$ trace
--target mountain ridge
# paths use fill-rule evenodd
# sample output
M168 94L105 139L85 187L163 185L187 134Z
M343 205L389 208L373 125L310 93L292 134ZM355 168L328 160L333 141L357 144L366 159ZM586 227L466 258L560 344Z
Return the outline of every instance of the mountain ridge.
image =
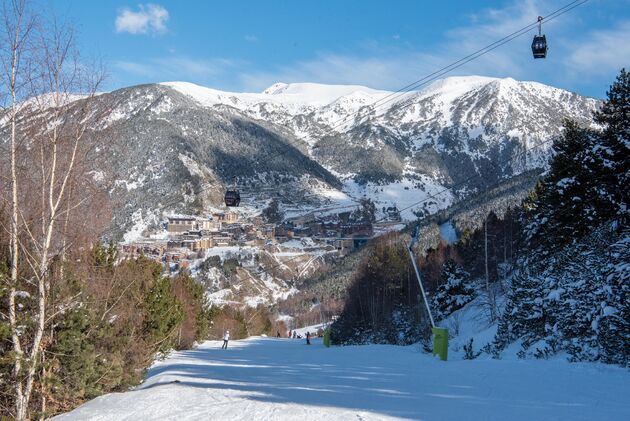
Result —
M183 82L138 85L102 94L93 99L94 107L110 111L108 117L96 123L94 132L97 142L113 145L113 158L104 163L104 171L110 173L110 194L126 204L116 217L115 224L122 232L128 230L138 209L155 224L165 210L199 212L208 207L221 207L223 190L237 178L239 187L252 197L243 205L254 212L277 198L288 215L328 206L351 205L363 197L369 197L380 207L396 203L400 207L410 207L402 217L409 220L414 218L414 212L433 213L465 197L525 171L544 168L550 152L551 141L561 133L563 120L569 117L582 125L593 125L591 114L600 105L597 100L537 83L477 76L448 78L434 82L422 90L396 94L353 85L274 84L263 93L230 93ZM436 200L413 205L446 189L450 189Z

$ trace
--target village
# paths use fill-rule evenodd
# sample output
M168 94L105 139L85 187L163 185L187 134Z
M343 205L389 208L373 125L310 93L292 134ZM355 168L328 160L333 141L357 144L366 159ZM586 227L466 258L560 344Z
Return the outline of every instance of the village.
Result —
M197 262L202 261L210 250L225 247L255 247L272 253L281 249L283 243L288 243L294 240L308 239L313 248L317 248L341 257L362 246L371 238L379 233L379 228L400 222L400 214L396 206L384 209L387 221L377 224L363 220L353 220L350 212L341 212L336 214L316 217L314 212L287 219L278 223L267 223L262 216L245 217L233 210L216 211L203 216L179 215L168 215L161 225L162 230L119 245L123 257L134 258L142 255L162 264L165 273L173 274L183 270L189 270Z

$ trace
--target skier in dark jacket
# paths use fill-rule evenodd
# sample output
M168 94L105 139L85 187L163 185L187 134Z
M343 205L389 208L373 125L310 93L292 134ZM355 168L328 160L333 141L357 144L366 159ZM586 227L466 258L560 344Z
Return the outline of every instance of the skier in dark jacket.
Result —
M307 331L306 334L306 344L308 345L312 344L310 342L310 336L311 336L309 331Z

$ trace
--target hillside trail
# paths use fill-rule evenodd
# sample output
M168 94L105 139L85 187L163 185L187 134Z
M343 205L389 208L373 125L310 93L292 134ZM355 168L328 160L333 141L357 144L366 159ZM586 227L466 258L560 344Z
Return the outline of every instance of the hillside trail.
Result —
M106 395L95 399L69 413L53 418L57 420L316 420L378 420L401 419L434 420L591 420L630 419L630 378L626 369L596 364L571 364L561 360L495 360L488 358L442 362L424 353L416 346L369 345L325 348L320 339L313 339L311 347L301 340L256 337L232 342L227 350L220 349L222 341L207 341L194 350L176 352L151 368L144 383L132 391Z

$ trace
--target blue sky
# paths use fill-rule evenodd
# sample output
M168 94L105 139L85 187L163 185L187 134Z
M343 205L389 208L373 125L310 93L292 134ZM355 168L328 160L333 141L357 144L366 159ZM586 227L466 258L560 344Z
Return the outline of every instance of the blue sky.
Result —
M224 90L243 91L261 91L275 82L312 82L366 85L375 88L395 90L487 45L570 2L570 0L443 1L411 0L372 1L368 0L270 1L258 0L208 1L158 0L149 2L64 0L49 0L43 6L72 21L78 29L82 55L103 60L109 75L106 88L111 89L142 83L180 80ZM550 44L548 59L533 61L529 46L535 30L456 70L453 75L475 74L537 81L601 99L621 67L630 67L630 0L590 0L585 4L543 26Z

